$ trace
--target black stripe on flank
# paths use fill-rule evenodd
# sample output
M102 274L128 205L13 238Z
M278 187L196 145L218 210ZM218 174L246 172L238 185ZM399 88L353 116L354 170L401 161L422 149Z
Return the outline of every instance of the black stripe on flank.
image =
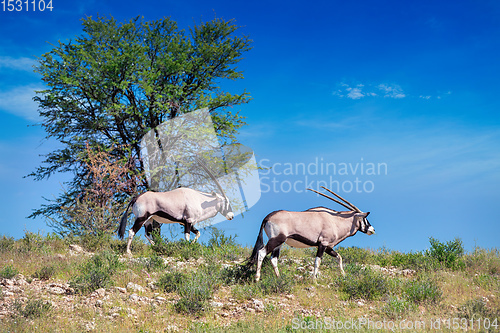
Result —
M165 219L169 220L173 222L182 223L180 224L184 224L187 222L183 219L177 219L173 217L169 214L164 212L165 211L158 211L150 215L155 215Z
M316 242L302 236L298 234L294 234L287 237L291 239L292 239L311 247L320 245L319 244L319 242L317 240Z

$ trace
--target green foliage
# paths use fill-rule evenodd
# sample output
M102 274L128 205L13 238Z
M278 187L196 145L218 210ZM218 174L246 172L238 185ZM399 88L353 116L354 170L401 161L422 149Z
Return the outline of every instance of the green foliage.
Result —
M52 309L51 303L44 301L40 299L36 299L32 300L28 300L24 307L23 304L17 300L13 304L14 309L17 315L21 316L27 319L32 319L41 317L46 316L48 312Z
M45 238L39 233L34 233L29 231L25 231L23 238L21 239L21 243L20 252L48 252L50 249L47 244Z
M82 19L83 33L68 42L60 42L53 49L39 57L36 71L40 74L47 89L37 92L35 99L40 111L41 123L49 138L57 139L63 146L46 155L42 165L29 175L36 180L45 179L58 172L72 172L74 178L66 183L67 191L34 212L31 216L48 216L53 227L61 227L61 232L85 232L84 228L73 228L71 224L61 223L61 219L68 222L68 216L78 217L87 207L97 215L104 211L115 212L114 204L124 202L134 191L132 187L115 192L110 200L94 206L82 196L97 183L96 179L107 181L110 186L125 183L135 177L141 178L132 182L139 186L139 192L147 188L143 166L139 160L140 140L149 130L178 115L206 107L210 110L215 130L223 143L233 142L238 129L245 124L242 116L227 109L248 102L250 98L248 92L231 93L224 91L221 85L224 81L242 79L242 73L236 66L250 48L251 40L245 36L238 36L238 28L233 22L217 19L199 24L188 30L181 30L171 18L165 18L153 21L146 21L140 17L121 23L112 18L98 16ZM122 166L127 170L116 177L99 177L89 171L87 143L92 151L103 151L109 153L109 166L116 165ZM82 208L75 211L70 210L78 205Z
M464 252L462 241L458 238L456 238L452 241L450 241L443 243L432 237L431 236L429 240L430 244L430 249L425 253L430 257L435 259L446 267L452 269L460 269L466 267L462 259Z
M418 279L409 281L406 286L404 290L404 294L407 299L412 302L418 304L424 303L437 304L441 301L442 297L442 292L434 279L428 278L420 278Z
M145 264L147 271L151 272L152 271L157 271L165 269L165 265L162 257L153 252L149 257L146 262Z
M344 292L349 299L356 299L375 300L387 294L389 290L389 285L386 277L380 273L371 269L368 267L362 267L361 265L353 264L349 264L345 266L346 276L339 276L336 280L336 284L340 291Z
M160 235L153 234L153 239L155 244L150 247L156 254L161 255L180 258L186 260L193 258L197 259L198 258L203 256L208 251L206 247L201 244L197 242L192 242L183 240L175 241L169 241Z
M222 275L226 284L237 284L232 291L232 295L238 299L250 299L258 296L277 295L289 294L298 283L295 269L284 265L279 266L280 270L280 277L276 277L269 259L266 257L263 262L261 272L261 278L259 282L254 282L256 271L243 265L239 265L225 269Z
M342 256L343 260L346 264L352 263L353 264L357 263L358 264L365 264L374 263L374 256L372 252L368 249L361 248L357 247L339 247L336 251Z
M497 318L500 314L500 309L495 310L488 307L484 299L480 298L469 300L464 304L458 308L458 315L463 318L475 320L476 319L481 319L488 318L492 319Z
M95 233L85 233L81 234L80 238L80 242L83 247L88 251L93 252L106 250L112 248L113 239L111 232L99 231Z
M245 284L250 282L254 280L256 272L254 269L250 269L245 265L235 265L233 266L224 268L222 272L222 276L224 280L225 284L229 285L240 284Z
M208 266L201 267L195 272L186 277L184 275L184 280L178 284L177 292L181 297L179 301L175 304L175 310L181 313L196 314L202 314L210 309L210 305L207 301L212 297L215 290L221 286L223 281L222 279L220 267L215 265L206 265Z
M263 267L260 281L254 284L257 286L259 293L263 295L282 294L288 294L292 292L293 288L297 283L297 281L292 271L287 270L282 264L280 272L280 277L277 277L272 269L269 269L271 265L266 265L266 268Z
M19 274L19 272L16 268L11 265L6 265L8 266L4 266L0 271L0 278L12 279L14 277L18 274Z
M153 240L155 244L150 247L157 254L172 257L180 258L186 260L193 259L197 259L201 257L212 260L236 260L242 256L244 251L235 241L236 236L227 236L220 230L216 228L211 228L211 237L208 241L207 245L196 242L181 240L172 241L162 235L155 233L152 234Z
M428 256L422 252L416 252L402 253L398 251L388 251L381 255L377 257L379 262L382 266L392 266L397 267L403 269L408 269L430 271L434 270L438 265L438 263L435 259Z
M229 247L234 248L240 246L236 243L236 239L237 235L234 235L226 236L223 231L215 227L210 227L211 237L208 242L208 246L212 248L218 248Z
M410 312L415 311L415 305L408 300L404 298L393 297L389 297L385 302L381 309L381 313L389 318L394 319L402 318Z
M110 251L103 251L93 256L80 267L80 274L74 277L70 282L70 286L75 289L76 292L84 294L92 292L100 288L106 288L112 284L112 277L121 265L116 254Z
M4 235L0 238L0 252L5 252L10 250L14 248L15 240L13 237L8 237Z
M188 279L189 279L189 275L178 272L167 272L161 276L156 284L160 290L162 290L166 292L175 292L181 289L182 284Z
M480 272L490 275L500 275L500 250L495 248L491 249L484 249L477 247L475 247L473 252L463 258L466 266L470 271L475 273Z
M36 278L42 280L47 280L51 278L54 275L55 271L55 267L53 266L44 266L42 267L34 273L32 275L33 278Z

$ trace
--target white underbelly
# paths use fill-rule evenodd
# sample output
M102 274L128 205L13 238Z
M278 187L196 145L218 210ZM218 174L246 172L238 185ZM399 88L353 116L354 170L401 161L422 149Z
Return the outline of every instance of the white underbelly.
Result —
M292 247L299 248L307 248L312 246L310 246L305 244L290 238L289 238L284 242L288 245Z

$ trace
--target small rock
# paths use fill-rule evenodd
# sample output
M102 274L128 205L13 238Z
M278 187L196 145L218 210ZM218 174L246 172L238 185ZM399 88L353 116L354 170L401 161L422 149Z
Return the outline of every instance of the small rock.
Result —
M66 294L66 290L63 288L56 286L57 287L52 287L47 291L51 294L58 295Z
M358 301L357 303L358 307L359 305L360 307L365 305L366 304L362 301Z
M104 288L100 288L96 290L91 294L91 297L101 297L105 296L106 290Z
M71 250L77 253L81 253L84 252L83 248L80 246L76 244L70 244L69 246L70 250Z
M212 307L216 308L223 307L224 304L220 302L212 301L211 304Z
M136 294L132 294L129 296L129 300L133 302L138 302L140 299L138 295Z
M256 311L260 312L264 311L264 305L262 301L255 299L253 299L253 305Z
M102 307L103 305L103 301L101 300L97 300L95 305L98 307Z
M132 282L129 282L126 287L127 290L130 290L136 292L145 292L145 289L141 286Z
M118 287L114 287L115 290L117 290L122 293L126 293L127 292L126 288Z
M161 303L166 301L166 298L160 296L156 296L155 299L157 301Z

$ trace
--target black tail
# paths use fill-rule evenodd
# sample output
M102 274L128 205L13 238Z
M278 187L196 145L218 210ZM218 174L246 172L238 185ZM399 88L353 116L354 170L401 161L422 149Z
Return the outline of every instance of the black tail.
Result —
M120 224L118 230L118 235L122 240L124 237L125 231L127 223L128 213L128 211L131 205L133 205L136 201L138 197L137 195L136 197L134 197L128 205L124 213L121 218Z
M267 218L265 219L264 219L261 225L260 231L251 255L247 260L246 263L247 266L251 266L255 264L257 262L258 254L259 250L260 250L264 247L263 236L263 231L264 227L267 222Z

